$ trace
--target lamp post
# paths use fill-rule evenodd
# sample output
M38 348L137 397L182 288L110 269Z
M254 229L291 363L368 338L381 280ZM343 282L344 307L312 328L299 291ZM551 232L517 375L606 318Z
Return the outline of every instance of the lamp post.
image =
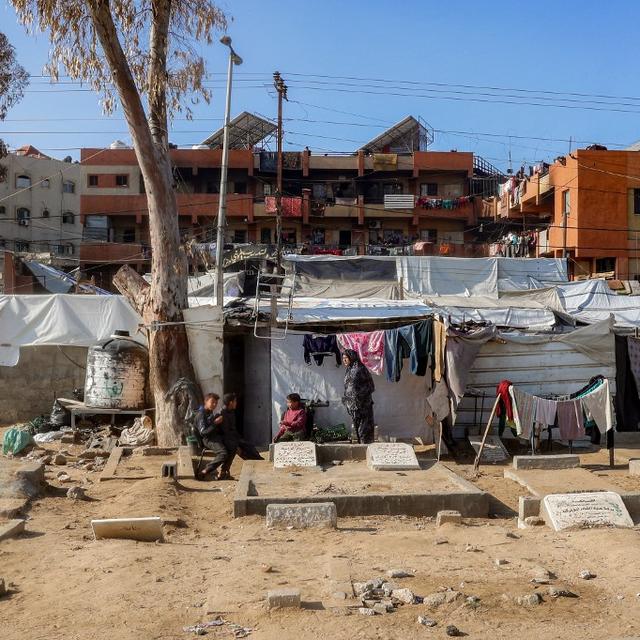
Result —
M226 220L226 204L229 143L229 130L232 84L233 66L242 64L242 59L236 53L231 45L232 39L226 35L219 39L221 43L229 48L229 54L225 112L221 169L217 232L216 255L216 303L222 314L224 303L224 290L223 267L224 232Z

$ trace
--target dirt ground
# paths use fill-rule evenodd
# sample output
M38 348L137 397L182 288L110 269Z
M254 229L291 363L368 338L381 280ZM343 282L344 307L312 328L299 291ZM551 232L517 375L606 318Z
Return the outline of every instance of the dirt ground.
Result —
M222 616L227 621L252 629L249 638L275 640L294 638L382 639L445 638L447 625L455 625L470 638L628 638L640 635L640 539L638 530L597 529L555 533L546 527L517 530L516 517L518 496L526 491L515 482L502 478L503 466L485 466L477 479L469 466L446 461L449 467L492 495L492 516L485 520L467 520L463 526L449 525L437 528L431 518L379 517L340 519L337 530L274 531L265 529L263 517L232 518L235 482L203 483L188 480L178 485L158 479L97 481L98 473L66 467L74 482L85 487L90 501L72 501L56 490L33 502L28 512L27 532L16 538L0 541L0 576L7 582L10 594L0 599L0 639L5 640L123 640L182 639L194 636L182 628ZM425 597L446 586L481 600L473 606L463 597L433 610L422 604L404 606L389 614L368 617L332 595L343 587L346 576L357 582L385 575L389 569L404 569L414 576L392 581ZM146 543L123 540L93 540L90 524L92 517L161 516L165 521L165 543ZM628 478L618 458L619 468L608 471L605 451L582 455L583 463L622 488L640 491L640 478ZM267 589L300 588L304 606L299 610L267 611L264 604ZM551 584L576 592L578 598L549 598L547 586L530 583L543 568L557 575ZM527 608L516 603L515 598L536 592L543 596L543 604ZM234 627L226 625L209 629L210 638L234 638ZM47 480L54 488L67 488L56 477L61 467L47 466ZM420 614L438 621L432 629L416 624ZM577 576L585 568L598 576L589 582ZM53 443L48 449L71 448ZM240 462L232 471L238 477ZM498 567L496 559L508 561Z

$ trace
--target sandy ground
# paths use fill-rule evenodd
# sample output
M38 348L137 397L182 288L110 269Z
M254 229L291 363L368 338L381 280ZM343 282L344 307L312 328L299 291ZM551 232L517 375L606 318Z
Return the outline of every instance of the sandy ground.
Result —
M249 638L276 640L299 638L353 639L446 638L445 627L452 623L471 638L622 638L640 636L640 544L639 530L583 530L557 534L544 526L518 532L514 515L524 488L502 477L503 467L485 467L476 479L469 466L446 462L449 467L492 494L492 518L437 528L430 518L378 517L340 520L338 530L269 531L260 517L232 518L232 501L236 482L171 484L159 479L97 481L97 473L70 469L72 479L86 487L91 500L75 503L56 491L32 503L25 535L0 542L0 575L9 584L10 594L0 599L0 639L7 640L185 639L194 636L182 627L214 619L220 610L226 620L252 629ZM478 606L471 606L462 598L433 610L423 605L406 605L390 614L366 618L333 597L347 571L354 581L363 581L400 567L414 576L393 581L425 597L445 586L480 598ZM159 515L167 521L165 543L145 543L123 540L93 541L90 525L91 518ZM299 587L304 602L301 610L267 611L263 602L268 589ZM640 479L627 477L622 467L609 472L604 466L606 451L582 456L598 473L630 490L640 490ZM567 587L580 597L551 599L546 593L549 588L529 582L542 567L558 575L552 584ZM517 604L513 598L536 591L542 594L545 602L529 609ZM233 629L227 625L209 630L209 638L233 638ZM46 477L53 487L64 487L55 479L60 467L49 466ZM430 629L416 623L419 614L435 619L438 625ZM577 577L583 568L598 575L588 582ZM505 559L508 563L497 567L496 559ZM272 571L264 572L262 564L271 565ZM478 551L465 551L468 544ZM232 471L238 477L239 463Z

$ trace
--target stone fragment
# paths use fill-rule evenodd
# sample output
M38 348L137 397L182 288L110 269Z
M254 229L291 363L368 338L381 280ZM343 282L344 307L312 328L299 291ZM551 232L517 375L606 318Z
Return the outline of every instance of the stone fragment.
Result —
M454 637L459 637L465 635L454 625L448 625L446 628L446 632L447 636Z
M372 609L378 614L385 614L394 611L394 609L393 605L387 605L381 602L379 602L373 605Z
M573 598L579 598L578 594L573 592L568 589L559 587L551 586L548 591L549 596L555 599L560 597Z
M73 486L68 489L66 494L67 498L74 500L87 500L86 491L83 487L78 486Z
M95 466L96 465L92 462L90 462L83 465L84 470L90 471L94 470Z
M506 535L506 537L513 539L519 539L522 537L516 533L512 532L507 532Z
M479 552L480 550L479 548L474 545L468 544L465 547L465 552Z
M266 526L269 528L287 528L302 529L314 527L336 528L337 524L337 512L335 504L331 502L321 503L279 504L271 504L267 505L266 514Z
M460 592L449 589L434 593L424 598L423 603L430 608L436 608L440 606L454 602L459 599L462 595Z
M405 604L414 604L416 600L416 595L410 590L405 588L403 589L396 589L392 591L391 596L394 599Z
M539 526L543 526L545 523L544 519L538 516L530 516L524 519L525 526L526 525L532 527Z
M505 559L499 558L498 558L494 560L496 566L503 566L509 564L509 561Z
M451 510L445 510L437 512L436 522L436 526L439 527L443 525L448 523L455 524L461 524L462 520L462 517L459 511Z
M346 600L348 596L346 592L342 591L337 591L332 593L332 597L337 600Z
M595 574L590 571L585 569L585 570L580 571L579 576L580 578L585 580L589 580L593 579L597 577L596 574Z
M53 463L56 465L60 465L60 466L68 464L67 463L67 459L63 454L59 453L58 452L53 459Z
M517 604L527 607L535 606L541 604L542 600L540 594L536 593L532 593L521 596L517 598Z
M479 597L474 595L469 595L471 596L467 596L465 601L468 606L472 608L476 608L478 607L480 603L480 599Z
M417 620L418 624L428 627L434 627L438 624L435 620L428 618L424 616L418 616Z
M262 563L260 566L262 572L265 573L270 573L273 571L273 567L270 565L266 563Z
M438 537L434 539L434 544L437 545L447 544L449 540L443 537Z
M361 615L372 616L373 616L377 615L376 610L365 607L361 607L357 610Z
M269 610L281 608L299 608L301 603L300 589L280 589L278 590L270 590L267 594L267 607Z
M24 531L25 527L25 519L13 519L6 522L0 522L0 541L9 538L16 536Z
M629 474L632 475L636 476L640 475L640 458L633 458L629 460Z
M394 578L398 579L412 577L414 575L404 570L398 569L392 569L387 571L387 576L390 578Z

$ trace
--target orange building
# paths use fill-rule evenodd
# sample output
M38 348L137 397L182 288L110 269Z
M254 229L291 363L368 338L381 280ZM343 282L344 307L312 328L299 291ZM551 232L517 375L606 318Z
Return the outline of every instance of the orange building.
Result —
M482 197L497 189L499 172L469 152L438 152L426 150L433 134L421 121L409 116L355 152L340 154L317 154L307 150L284 153L283 188L285 214L282 227L284 244L313 253L389 254L419 243L419 251L425 254L476 255L476 246L471 244L467 230L475 225ZM111 277L121 264L130 263L140 271L149 270L149 234L144 183L132 149L116 142L110 149L81 149L81 219L85 229L80 259L82 268L93 270L98 286L109 287ZM265 139L274 133L274 124L245 112L232 121L230 132L226 242L237 244L251 243L271 245L276 243L274 205L276 187L275 154L265 150ZM222 129L192 149L171 149L182 238L215 243L220 175Z

